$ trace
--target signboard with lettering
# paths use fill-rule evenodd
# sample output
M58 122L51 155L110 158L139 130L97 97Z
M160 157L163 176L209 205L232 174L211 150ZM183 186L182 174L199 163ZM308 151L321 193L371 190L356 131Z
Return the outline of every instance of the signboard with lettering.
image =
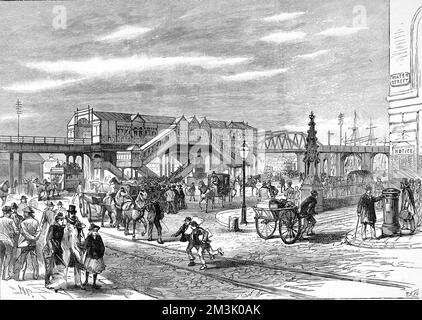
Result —
M402 72L400 73L392 74L390 77L391 86L395 87L407 85L410 83L410 73L408 72Z
M414 154L414 147L412 146L405 146L403 147L399 147L393 148L393 154L396 155L409 155Z

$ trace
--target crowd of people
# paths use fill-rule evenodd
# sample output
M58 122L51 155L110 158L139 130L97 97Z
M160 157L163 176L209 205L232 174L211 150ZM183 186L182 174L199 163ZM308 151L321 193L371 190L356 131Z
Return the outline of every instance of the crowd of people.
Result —
M93 288L98 289L97 275L105 269L105 265L103 259L105 247L98 232L100 227L92 223L88 230L88 234L85 238L84 231L85 225L78 219L76 207L72 205L66 210L60 200L55 204L50 201L46 202L40 221L36 219L35 210L39 210L28 204L27 197L22 195L19 204L13 203L3 206L2 210L3 214L0 218L0 263L1 276L3 280L15 279L17 281L25 281L28 259L32 266L32 278L36 281L39 277L39 261L43 260L45 269L45 287L57 290L52 278L60 273L60 266L66 268L71 267L75 268L75 282L83 290L88 283L89 273L93 273ZM73 229L77 231L77 237L69 237L68 250L64 250L63 241L67 229ZM80 270L85 270L85 283L80 282Z

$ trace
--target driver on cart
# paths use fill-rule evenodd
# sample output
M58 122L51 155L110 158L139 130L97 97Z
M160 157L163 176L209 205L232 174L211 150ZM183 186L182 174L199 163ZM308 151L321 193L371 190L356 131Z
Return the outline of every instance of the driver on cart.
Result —
M259 202L264 201L271 199L271 194L269 188L267 187L267 183L264 181L261 188L259 189L258 196L258 200Z

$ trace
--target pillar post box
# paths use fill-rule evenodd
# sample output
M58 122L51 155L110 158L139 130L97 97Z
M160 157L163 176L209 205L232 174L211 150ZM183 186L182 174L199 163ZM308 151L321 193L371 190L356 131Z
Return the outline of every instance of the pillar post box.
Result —
M399 218L399 200L400 190L393 188L387 188L382 191L382 193L385 197L383 201L384 201L384 205L383 212L384 218L382 228L382 236L385 237L392 236L400 234L400 226L398 218Z

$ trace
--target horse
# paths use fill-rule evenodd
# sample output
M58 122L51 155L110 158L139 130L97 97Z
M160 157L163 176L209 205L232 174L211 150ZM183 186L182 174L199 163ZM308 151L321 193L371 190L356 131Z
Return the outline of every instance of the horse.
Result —
M49 196L54 197L58 188L58 185L56 181L54 180L53 179L50 183L46 181L46 189L47 197L49 198L51 197Z
M42 201L44 197L47 197L46 188L46 186L42 183L40 181L37 177L33 182L35 184L38 197L38 201Z
M68 269L72 264L74 268L75 284L82 286L81 278L80 269L78 265L83 265L84 250L80 246L79 236L77 228L73 224L67 223L64 229L63 239L62 237L61 245L63 252L63 262L65 267L64 278L66 283L65 286L67 288Z
M121 208L122 217L124 229L124 234L127 235L129 234L129 225L132 220L133 228L132 238L134 241L135 237L136 223L141 220L144 226L144 230L141 234L143 237L147 231L147 223L145 219L144 214L145 208L139 208L135 203L130 197L122 197L122 199L115 200L116 205ZM116 227L119 229L119 226Z
M202 208L201 204L205 199L206 204L205 211L207 214L208 210L208 205L210 201L211 203L211 208L214 209L215 207L215 193L213 189L204 184L199 188L200 192L200 199L198 204L202 212Z
M5 180L0 186L0 198L2 202L2 207L3 207L7 199L9 192L10 185L8 180Z

